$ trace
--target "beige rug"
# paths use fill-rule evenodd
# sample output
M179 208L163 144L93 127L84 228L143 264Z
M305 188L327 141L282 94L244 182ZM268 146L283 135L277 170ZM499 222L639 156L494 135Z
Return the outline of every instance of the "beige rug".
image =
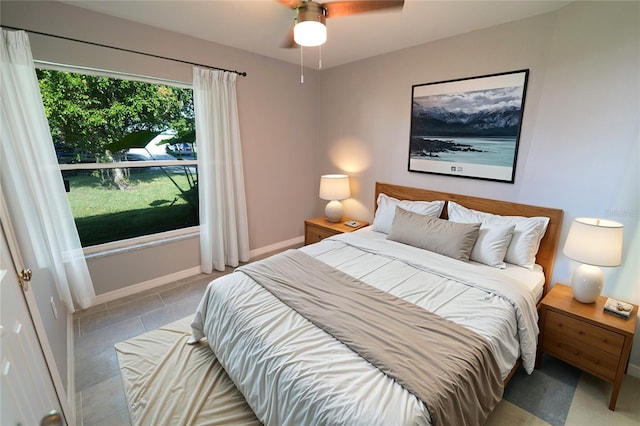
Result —
M190 335L191 316L168 325L115 345L131 419L132 425L261 425L242 396L219 363L206 342L191 346L185 344Z

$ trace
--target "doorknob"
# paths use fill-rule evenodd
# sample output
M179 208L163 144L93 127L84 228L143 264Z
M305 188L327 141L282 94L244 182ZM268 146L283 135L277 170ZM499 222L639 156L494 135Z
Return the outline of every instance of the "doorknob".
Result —
M64 426L63 419L61 415L58 411L54 410L53 410L43 417L40 423L40 426Z
M28 291L28 284L31 280L32 276L32 270L28 268L24 269L20 272L20 285L22 286L24 291Z

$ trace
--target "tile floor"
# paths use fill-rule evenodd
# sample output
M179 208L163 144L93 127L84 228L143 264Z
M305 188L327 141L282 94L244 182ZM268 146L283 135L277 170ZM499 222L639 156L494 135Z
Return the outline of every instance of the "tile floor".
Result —
M194 312L208 283L217 277L232 272L232 267L223 272L210 275L198 275L180 280L139 294L96 306L74 314L75 340L76 421L79 426L130 426L130 421L117 359L113 345L117 343L182 318ZM543 362L543 368L529 377L525 375L520 387L517 383L518 377L514 378L505 392L505 398L489 419L488 424L495 425L511 424L516 425L577 425L584 426L605 424L618 425L640 425L640 379L626 375L616 411L611 413L607 408L610 385L578 371L560 361ZM560 381L564 381L569 390L563 409L556 406L559 399ZM546 396L549 401L557 401L552 404L544 402ZM552 414L562 414L556 420ZM539 407L526 406L532 402ZM523 395L525 404L518 400Z
M123 341L194 313L208 283L217 277L233 270L228 267L226 272L209 275L198 275L180 280L136 295L92 307L74 315L75 343L76 422L78 426L121 426L130 425L130 421L115 351L113 345L118 342Z

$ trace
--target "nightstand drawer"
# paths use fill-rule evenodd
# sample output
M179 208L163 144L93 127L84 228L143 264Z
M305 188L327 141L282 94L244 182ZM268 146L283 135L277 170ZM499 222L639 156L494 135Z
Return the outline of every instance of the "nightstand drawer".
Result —
M570 338L563 334L559 334L552 332L545 333L543 344L543 351L555 356L568 362L583 370L602 377L609 380L615 380L616 372L618 365L618 355L614 356L606 352L585 345Z
M320 241L328 237L339 234L339 232L330 230L330 229L316 227L307 225L305 231L305 243L306 245L315 243Z
M573 339L613 355L617 358L621 351L624 341L624 336L609 330L581 321L548 309L545 325L545 332L552 332L557 335Z

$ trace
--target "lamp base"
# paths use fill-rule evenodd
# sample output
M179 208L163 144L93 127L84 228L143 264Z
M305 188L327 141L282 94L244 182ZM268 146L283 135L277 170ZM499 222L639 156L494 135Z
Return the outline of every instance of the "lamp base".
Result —
M600 267L590 265L582 264L576 270L573 275L572 284L573 298L582 303L594 303L602 291L604 280L604 275Z
M335 200L328 203L325 208L325 213L329 222L335 223L340 222L343 214L343 207L340 201Z

